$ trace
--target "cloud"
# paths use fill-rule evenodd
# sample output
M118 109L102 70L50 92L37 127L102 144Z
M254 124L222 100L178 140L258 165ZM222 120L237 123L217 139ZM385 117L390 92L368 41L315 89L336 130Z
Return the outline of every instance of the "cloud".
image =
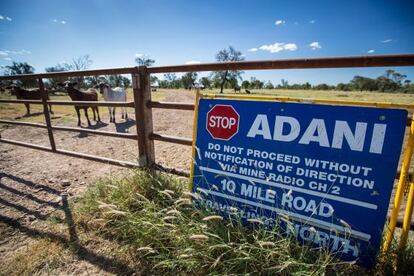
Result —
M316 21L314 20L310 20L309 23L312 24L316 23Z
M275 20L275 25L281 25L286 23L286 21L284 20L277 20L276 22Z
M375 52L375 50L371 49L366 52L370 54Z
M0 55L6 56L11 55L18 55L31 54L31 51L26 50L22 49L24 50L17 50L19 51L13 50L0 50Z
M65 25L67 22L65 20L61 20L54 18L56 19L51 20L55 23L59 23Z
M137 54L136 52L135 57L140 58L144 56L144 54L138 53Z
M380 41L383 43L387 43L392 42L392 39L388 39Z
M200 64L201 62L200 61L192 60L191 61L187 61L184 63L188 65L193 64Z
M3 20L12 21L12 18L7 16L0 15L0 20Z
M9 57L5 57L4 60L9 61L13 60Z
M321 49L322 47L319 42L316 41L309 44L309 46L310 46L312 50Z
M294 43L273 43L275 44L263 45L258 48L261 50L268 51L271 53L276 53L284 50L293 51L297 50L298 46Z
M251 48L246 51L252 52L254 52L258 51L258 48Z

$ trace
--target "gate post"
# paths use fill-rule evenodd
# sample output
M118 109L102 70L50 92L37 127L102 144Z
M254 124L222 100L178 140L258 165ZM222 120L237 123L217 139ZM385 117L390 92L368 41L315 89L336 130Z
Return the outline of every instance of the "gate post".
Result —
M140 66L136 68L138 72L132 74L132 78L135 112L135 116L138 140L138 164L141 166L150 167L155 164L155 153L154 142L150 138L150 136L153 132L153 128L152 109L148 104L151 100L150 74L148 72L146 66Z
M42 78L38 78L38 83L40 91L42 97L43 111L47 128L50 144L52 151L56 151L56 147L53 133L52 129L50 116L49 113L49 109L47 103L47 93L45 89L44 90L44 86Z

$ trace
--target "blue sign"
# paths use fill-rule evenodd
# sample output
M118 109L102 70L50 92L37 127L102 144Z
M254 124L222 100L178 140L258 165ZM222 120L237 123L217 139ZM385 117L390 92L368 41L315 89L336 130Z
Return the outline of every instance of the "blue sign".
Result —
M232 99L212 99L200 98L195 149L192 192L202 195L197 202L222 215L238 213L247 224L261 222L271 227L276 221L287 235L294 235L299 240L312 246L329 248L338 257L349 261L356 260L361 264L368 267L372 265L378 252L400 155L405 129L407 110L262 101L251 101Z

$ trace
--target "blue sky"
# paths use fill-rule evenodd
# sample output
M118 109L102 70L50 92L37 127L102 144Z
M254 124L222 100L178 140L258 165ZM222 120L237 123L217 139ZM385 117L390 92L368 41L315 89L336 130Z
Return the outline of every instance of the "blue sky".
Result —
M280 59L289 58L383 54L414 53L414 1L395 0L359 1L265 1L167 0L136 1L116 0L0 0L0 65L7 65L13 61L25 61L35 67L37 72L43 72L44 68L88 53L93 61L92 68L135 66L134 59L137 54L145 54L156 60L156 65L183 64L187 62L212 62L218 50L231 45L244 53L246 60ZM374 77L382 74L386 68L249 71L243 75L244 80L253 76L279 84L282 77L292 83L303 83L307 81L313 84L347 82L355 75ZM393 68L414 80L414 68Z

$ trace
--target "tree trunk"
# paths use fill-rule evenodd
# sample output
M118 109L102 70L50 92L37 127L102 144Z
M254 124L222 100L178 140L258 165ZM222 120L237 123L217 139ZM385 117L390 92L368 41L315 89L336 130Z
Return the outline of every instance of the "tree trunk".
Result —
M220 93L224 93L223 92L224 85L227 79L227 77L228 71L225 71L225 73L221 83L221 86Z

